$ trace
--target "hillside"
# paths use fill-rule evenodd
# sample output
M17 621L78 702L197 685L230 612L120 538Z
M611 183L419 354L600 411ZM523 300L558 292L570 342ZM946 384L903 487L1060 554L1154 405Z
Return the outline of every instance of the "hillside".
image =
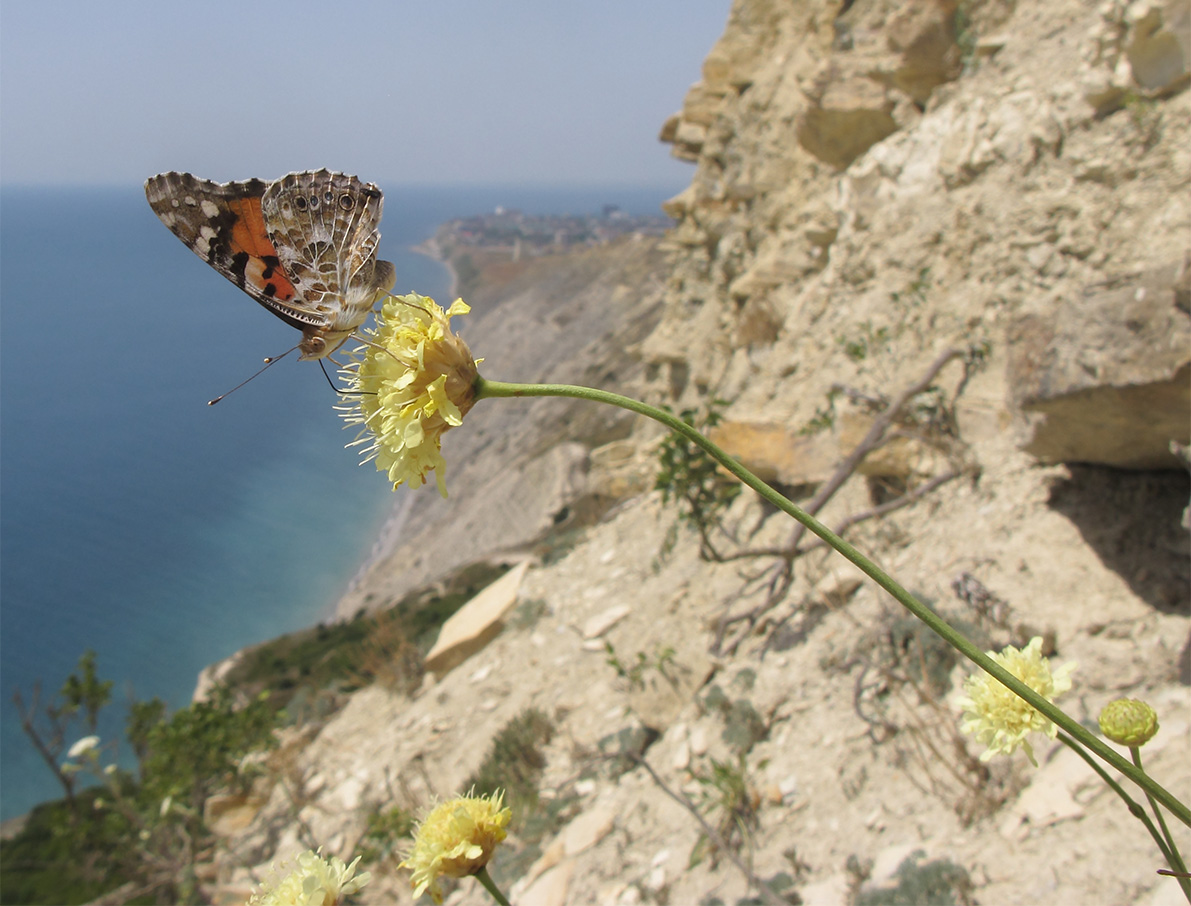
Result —
M632 239L535 261L473 297L463 332L490 379L579 382L693 410L723 400L716 437L735 455L845 534L907 586L991 648L1041 635L1058 663L1078 661L1074 690L1059 703L1085 722L1122 694L1156 706L1163 730L1145 750L1147 768L1183 800L1191 798L1191 595L1186 510L1191 484L1172 442L1191 442L1191 92L1191 3L937 2L735 0L723 36L661 138L694 167L691 187L666 205L677 225L664 239ZM794 536L792 523L742 493L707 536L722 560L700 556L700 538L655 488L661 429L634 416L570 400L482 401L444 441L450 499L416 491L338 615L381 610L476 563L521 564L497 583L498 621L438 661L412 698L376 685L355 692L336 714L288 734L271 778L229 818L212 882L229 903L250 889L250 872L317 842L347 859L360 849L370 816L461 792L501 728L532 707L553 724L536 781L548 830L517 829L494 864L518 903L737 903L756 893L733 860L702 845L700 825L671 794L729 803L748 867L809 903L842 904L880 887L912 853L951 881L956 903L1179 903L1152 841L1084 764L1063 747L1037 736L1038 769L1019 754L982 765L977 744L958 734L957 688L967 673L841 558ZM359 902L408 902L408 880L381 860ZM914 388L874 449L848 457L895 400ZM463 883L451 902L488 902L478 885Z

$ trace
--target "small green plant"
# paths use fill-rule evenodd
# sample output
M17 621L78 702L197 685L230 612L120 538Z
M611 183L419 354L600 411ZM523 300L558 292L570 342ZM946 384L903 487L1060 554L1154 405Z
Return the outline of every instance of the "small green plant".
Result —
M544 599L537 598L520 602L516 607L509 621L509 628L516 630L527 630L532 628L549 609L549 605Z
M275 746L273 731L280 716L265 693L244 701L224 686L214 688L206 699L170 714L159 699L132 705L125 732L138 765L135 773L123 769L112 759L114 743L104 744L93 731L63 751L66 731L77 717L88 730L95 731L101 709L109 703L111 682L98 680L94 652L86 652L56 698L41 709L25 706L18 694L25 731L43 757L55 755L51 768L65 780L66 798L37 807L19 836L0 843L0 902L88 902L127 882L153 902L198 902L196 868L214 839L204 819L207 803L217 793L245 794L255 774L248 754ZM78 793L75 785L85 777L94 785Z
M632 690L640 690L645 688L645 675L648 670L656 670L672 687L675 681L671 675L676 653L672 646L657 644L651 656L642 651L636 652L636 662L627 668L617 654L613 645L605 640L606 663L613 668L619 678Z
M826 430L830 430L834 427L836 418L835 400L843 391L843 387L834 386L828 391L823 405L817 408L815 414L800 430L799 435L808 436Z
M898 868L896 874L897 886L882 889L861 891L854 900L855 906L966 906L974 902L971 895L973 886L967 870L947 859L939 859L920 864L923 853L918 851L905 860Z
M360 854L364 862L371 864L384 864L394 869L402 857L401 848L408 845L408 839L412 834L416 825L416 820L413 812L400 806L394 806L368 815L366 830L360 842Z
M661 491L663 502L668 504L672 498L681 504L680 519L696 529L701 537L701 551L705 557L716 557L711 540L712 531L723 530L721 515L740 493L741 485L725 474L709 454L686 438L672 433L662 442L659 453L660 469L654 488ZM713 400L701 418L695 409L682 410L679 417L687 424L705 432L722 422L723 400Z
M709 758L707 771L692 771L693 779L701 786L697 805L717 833L722 844L737 852L748 842L759 825L757 809L759 805L758 799L748 783L745 756L741 752L734 763ZM690 855L689 865L693 867L709 856L716 865L718 857L718 847L704 832L698 839Z
M975 68L978 37L974 24L972 14L972 0L960 0L955 9L954 20L955 43L958 48L963 72L970 72Z
M720 737L735 751L742 755L746 754L756 743L766 738L768 734L768 728L764 719L751 702L744 698L732 699L717 685L712 685L702 699L703 708L710 713L717 713L725 725Z
M535 708L525 710L508 722L496 735L489 750L477 771L464 785L479 795L493 795L499 790L505 790L505 803L513 809L515 825L521 826L539 806L538 783L546 762L542 748L553 736L554 724L545 713Z
M931 269L928 265L920 268L915 278L908 284L904 290L891 292L890 297L894 305L903 311L926 302L926 295L932 284L930 276Z
M855 362L861 362L865 360L880 347L886 346L891 338L891 330L886 326L875 328L871 320L866 320L857 326L860 332L859 336L837 336L836 340L848 358Z
M1128 115L1136 136L1135 144L1139 144L1143 151L1149 151L1161 140L1164 128L1163 111L1159 102L1155 99L1147 97L1131 89L1126 91L1121 104Z

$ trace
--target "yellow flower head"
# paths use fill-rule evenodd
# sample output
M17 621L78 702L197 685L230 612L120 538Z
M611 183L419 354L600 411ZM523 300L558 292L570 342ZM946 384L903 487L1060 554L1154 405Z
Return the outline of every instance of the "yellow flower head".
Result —
M344 902L346 896L357 892L372 878L367 871L357 875L355 871L361 857L357 857L349 866L335 856L324 860L318 853L308 850L297 857L295 868L284 877L277 880L276 874L249 899L248 906L335 906Z
M441 454L441 435L451 427L459 425L475 401L476 364L466 344L450 330L450 317L469 313L469 306L457 299L446 312L431 299L414 293L401 297L388 297L378 318L375 330L366 331L368 343L352 352L359 357L345 368L352 404L341 408L347 424L364 426L351 446L364 445L365 462L374 459L378 470L387 472L394 489L404 482L414 489L424 484L428 473L434 469L439 492L445 497L445 461Z
M1101 711L1098 721L1101 730L1107 738L1119 744L1134 747L1144 745L1157 733L1159 726L1156 711L1145 702L1132 699L1118 699L1108 703Z
M996 754L1010 754L1020 746L1036 767L1032 748L1025 737L1034 730L1045 733L1052 739L1058 730L1051 721L987 673L981 672L967 678L964 688L967 697L962 703L966 713L961 728L965 733L974 733L978 742L989 747L980 757L981 761L989 761ZM1042 637L1034 637L1023 650L1008 646L999 654L989 651L988 655L1009 672L1050 702L1071 688L1070 675L1077 665L1073 662L1052 671L1049 662L1041 653Z
M490 797L469 795L455 798L436 806L426 817L417 830L412 848L400 866L411 870L415 898L428 890L436 902L442 903L442 891L437 879L441 877L464 877L474 875L488 864L498 844L505 839L507 826L511 819L511 810L502 806L503 792L499 791Z

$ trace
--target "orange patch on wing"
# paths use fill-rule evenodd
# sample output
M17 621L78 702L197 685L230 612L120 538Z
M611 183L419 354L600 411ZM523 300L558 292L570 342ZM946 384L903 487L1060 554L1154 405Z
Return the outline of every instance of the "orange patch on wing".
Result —
M268 236L262 213L260 197L231 200L227 205L237 217L232 229L231 244L231 253L244 252L250 257L244 272L245 280L262 292L282 301L289 301L297 295L297 291L277 262L277 252ZM266 288L271 284L275 290L271 293L266 293Z

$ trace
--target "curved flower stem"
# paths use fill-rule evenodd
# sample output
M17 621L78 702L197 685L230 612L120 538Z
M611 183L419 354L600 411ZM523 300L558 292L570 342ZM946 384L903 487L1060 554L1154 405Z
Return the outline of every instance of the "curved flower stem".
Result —
M509 901L494 883L485 866L481 868L474 876L497 902L503 906L511 906Z
M848 542L772 488L692 427L671 413L654 406L611 392L564 384L522 384L492 381L477 376L475 384L476 398L567 397L611 404L654 419L702 448L728 471L770 503L800 523L852 562L932 630L974 663L1023 699L1093 753L1139 785L1183 823L1191 828L1191 810L1138 767L1112 749L1079 723L1004 669L899 584L882 569Z
M1191 903L1191 880L1188 876L1186 865L1183 861L1175 840L1170 832L1162 812L1148 788L1145 793L1159 825L1169 850L1168 859L1171 868L1179 874L1179 883L1187 899ZM1139 770L1143 770L1141 762L1140 746L1131 746L1130 750L1133 761Z
M1058 733L1058 739L1070 748L1098 774L1105 784L1119 796L1126 805L1131 814L1143 823L1171 868L1177 872L1185 872L1186 868L1170 835L1161 812L1147 792L1147 797L1162 827L1162 835L1145 811L1087 751L1064 733ZM1183 877L1177 877L1186 899L1191 903L1191 882ZM1139 761L1136 748L1131 748L1135 756L1135 761Z

